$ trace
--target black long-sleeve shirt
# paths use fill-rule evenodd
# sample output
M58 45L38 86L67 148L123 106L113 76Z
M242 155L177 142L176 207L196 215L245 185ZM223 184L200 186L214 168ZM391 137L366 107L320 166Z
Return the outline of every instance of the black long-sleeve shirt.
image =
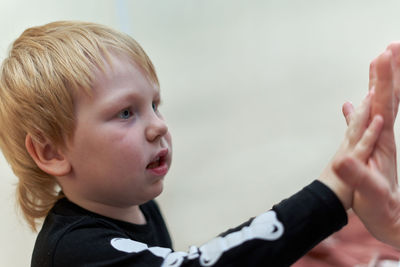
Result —
M32 267L63 266L135 266L139 267L156 266L168 267L189 266L271 266L275 267L284 266L289 266L314 246L328 236L339 229L347 223L347 215L340 201L332 191L320 182L315 181L291 197L274 206L272 210L253 218L239 226L229 230L199 247L193 246L186 252L179 252L173 251L171 241L166 226L156 203L152 200L140 207L146 218L146 225L138 225L116 220L90 212L72 203L65 198L58 201L47 217L36 241L32 259Z

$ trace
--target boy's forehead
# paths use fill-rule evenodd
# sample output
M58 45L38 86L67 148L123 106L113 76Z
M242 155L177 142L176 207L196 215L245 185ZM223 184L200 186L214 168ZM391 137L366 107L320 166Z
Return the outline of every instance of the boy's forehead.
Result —
M103 65L96 69L94 75L93 87L101 85L110 80L118 81L119 78L124 78L127 73L130 75L134 74L135 77L139 77L143 78L152 85L156 91L159 91L159 87L156 83L151 80L149 73L146 73L145 68L142 66L129 55L123 53L119 53L111 52L108 57L104 57Z
M116 54L111 54L111 56L103 61L103 66L97 67L93 73L92 83L90 90L79 90L74 102L89 101L106 93L109 94L116 88L132 88L136 87L149 89L154 94L160 94L160 89L158 85L151 81L150 77L145 72L141 66L132 59L124 55ZM120 94L121 96L125 93L121 91L119 92L112 92L116 99Z

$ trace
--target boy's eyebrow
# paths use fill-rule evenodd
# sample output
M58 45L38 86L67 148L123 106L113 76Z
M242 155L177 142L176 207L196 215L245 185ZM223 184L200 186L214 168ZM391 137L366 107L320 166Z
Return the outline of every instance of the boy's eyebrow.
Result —
M130 92L128 93L124 92L126 93L113 94L110 96L108 96L99 103L102 108L107 110L109 109L113 109L114 106L118 106L122 103L120 102L131 102L132 100L136 100L140 99L141 95L142 94Z
M115 107L120 107L121 103L124 104L124 102L131 104L131 101L135 101L139 100L144 97L141 93L137 92L119 92L106 97L107 98L100 100L102 101L98 104L102 107L103 110L111 110ZM158 102L161 98L160 93L158 89L155 89L153 98L155 98Z

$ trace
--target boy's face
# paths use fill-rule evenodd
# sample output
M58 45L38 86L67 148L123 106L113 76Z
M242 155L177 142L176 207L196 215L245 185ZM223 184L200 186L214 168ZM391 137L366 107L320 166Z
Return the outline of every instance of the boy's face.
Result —
M141 204L159 195L163 188L163 178L167 173L171 163L172 154L171 137L164 119L158 110L160 99L159 91L143 74L142 70L126 56L112 55L112 67L106 65L105 74L99 71L96 73L92 98L82 93L75 98L76 110L76 127L73 138L67 145L65 154L72 166L71 177L64 178L73 180L66 181L64 185L73 184L70 193L77 199L115 207L123 207Z

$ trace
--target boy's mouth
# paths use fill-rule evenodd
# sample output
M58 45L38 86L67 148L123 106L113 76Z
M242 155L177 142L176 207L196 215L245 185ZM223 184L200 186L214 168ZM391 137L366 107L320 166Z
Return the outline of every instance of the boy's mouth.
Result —
M162 151L158 153L156 157L145 167L148 169L155 169L165 164L166 162L166 157L168 154L168 149L163 149Z
M162 159L163 158L159 157L157 158L152 162L148 164L146 168L149 169L153 169L159 167L161 164Z

